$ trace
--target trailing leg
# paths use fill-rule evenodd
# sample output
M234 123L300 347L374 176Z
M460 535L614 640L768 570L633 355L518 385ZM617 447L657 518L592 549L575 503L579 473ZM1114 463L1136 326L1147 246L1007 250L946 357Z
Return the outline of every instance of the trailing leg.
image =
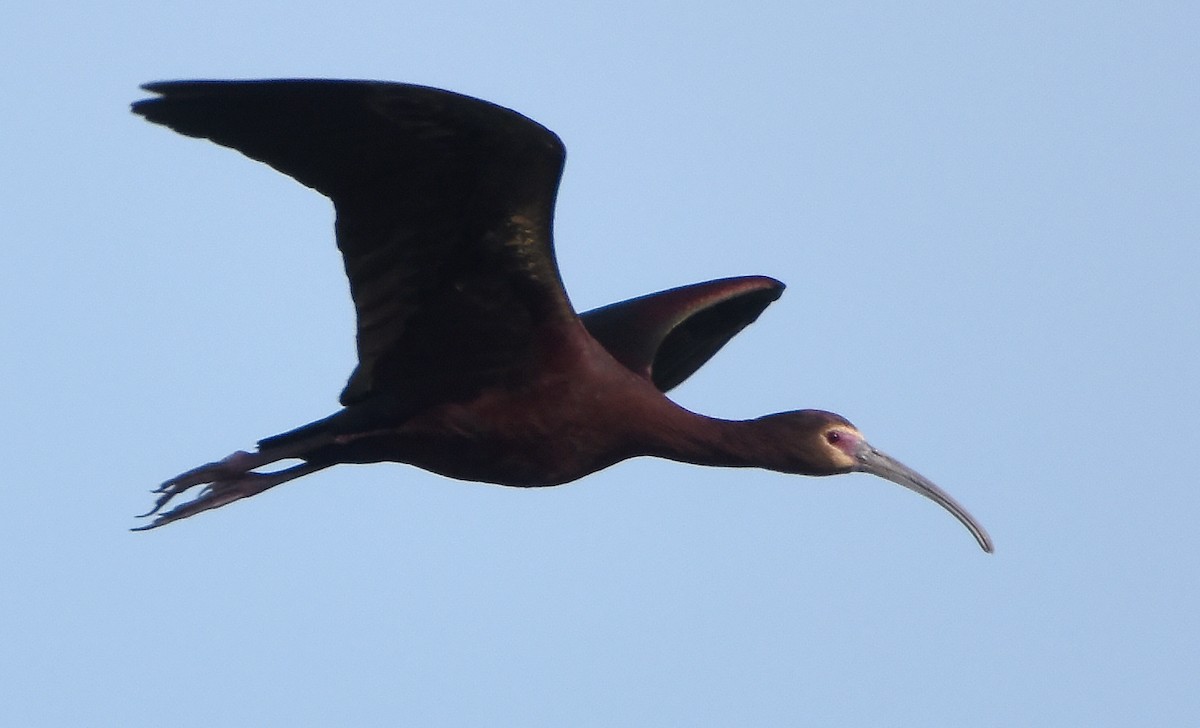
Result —
M141 517L157 516L148 525L132 529L136 531L149 530L262 492L277 485L327 467L329 463L305 462L273 472L261 473L252 471L268 464L297 456L288 450L282 452L278 450L253 453L238 451L221 460L197 467L164 482L154 492L160 494L153 508ZM159 513L171 500L197 485L206 485L196 498L164 512Z

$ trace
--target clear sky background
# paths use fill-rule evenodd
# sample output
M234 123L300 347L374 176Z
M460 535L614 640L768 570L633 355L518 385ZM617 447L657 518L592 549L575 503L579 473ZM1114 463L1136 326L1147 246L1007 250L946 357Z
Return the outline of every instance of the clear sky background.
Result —
M1200 724L1200 490L1197 483L1200 340L1200 16L1191 2L621 3L54 3L8 0L0 6L0 173L3 499L0 513L0 724L50 726L859 725L863 726L1192 725ZM566 487L528 491L461 483L399 465L336 468L154 533L128 533L160 480L332 411L353 362L352 310L332 239L332 207L319 195L236 153L147 124L127 112L140 83L164 78L355 77L423 82L485 98L521 111L561 134L569 150L556 227L560 267L578 309L682 284L737 274L770 274L791 285L783 298L675 395L689 409L731 418L809 406L835 410L960 499L992 532L997 553L988 557L947 513L897 486L863 475L821 479L633 460Z

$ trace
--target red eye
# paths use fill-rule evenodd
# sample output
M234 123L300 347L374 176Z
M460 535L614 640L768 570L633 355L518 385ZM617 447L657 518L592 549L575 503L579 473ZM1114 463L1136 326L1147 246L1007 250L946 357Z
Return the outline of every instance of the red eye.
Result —
M826 439L830 444L834 444L838 442L841 438L841 434L837 431L830 431L826 433Z

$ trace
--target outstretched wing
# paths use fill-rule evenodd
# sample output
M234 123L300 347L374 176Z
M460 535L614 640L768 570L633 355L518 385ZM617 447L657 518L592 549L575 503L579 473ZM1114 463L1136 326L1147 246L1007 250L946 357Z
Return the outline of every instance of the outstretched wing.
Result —
M206 138L265 163L332 198L337 213L336 232L357 314L358 364L340 398L345 405L379 398L403 407L460 396L522 370L544 328L572 323L575 315L563 290L552 247L553 206L565 156L562 144L555 134L512 110L455 93L420 86L366 81L271 80L263 81L192 81L153 83L143 88L160 96L133 104L134 112L189 136Z
M785 285L764 275L723 279L676 288L609 305L580 315L590 334L602 344L614 358L631 370L651 380L661 391L666 392L686 380L739 332L757 319L764 309L781 296Z

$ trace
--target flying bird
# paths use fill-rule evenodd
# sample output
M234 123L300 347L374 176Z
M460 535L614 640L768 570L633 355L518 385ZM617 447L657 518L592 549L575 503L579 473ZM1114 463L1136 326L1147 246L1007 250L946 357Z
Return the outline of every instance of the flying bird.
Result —
M357 364L340 396L341 409L328 417L262 440L253 452L239 451L163 482L145 531L212 509L339 463L402 462L453 478L522 487L553 486L578 479L630 457L650 456L709 466L754 467L811 476L867 472L904 486L936 502L962 522L986 553L994 550L987 532L961 505L926 478L877 449L845 417L813 408L783 412L745 421L717 419L690 412L666 397L782 294L784 284L763 276L722 279L644 296L578 315L565 294L551 244L554 203L566 153L556 134L511 109L448 91L399 83L322 80L160 82L142 87L157 96L132 104L136 114L188 136L208 139L268 165L332 199L336 213L335 230L356 312ZM195 498L167 508L172 501L197 485L203 487ZM263 467L286 460L300 463L265 473Z

